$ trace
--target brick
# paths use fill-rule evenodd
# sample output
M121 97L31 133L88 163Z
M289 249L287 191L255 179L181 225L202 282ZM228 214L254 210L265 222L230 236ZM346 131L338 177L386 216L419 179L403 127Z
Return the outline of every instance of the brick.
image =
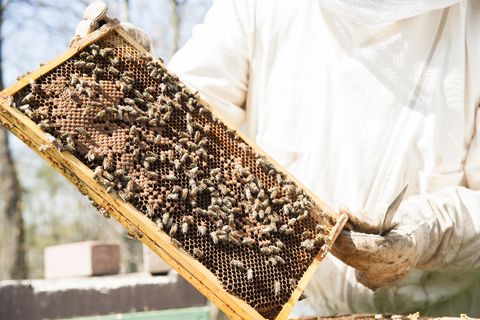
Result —
M162 259L146 246L143 246L143 259L144 271L149 273L152 274L164 274L169 272L169 271L173 269Z
M119 245L113 242L99 241L88 241L84 242L80 242L47 247L44 253L44 261L45 279L68 277L82 277L108 275L117 274L120 270L120 252Z

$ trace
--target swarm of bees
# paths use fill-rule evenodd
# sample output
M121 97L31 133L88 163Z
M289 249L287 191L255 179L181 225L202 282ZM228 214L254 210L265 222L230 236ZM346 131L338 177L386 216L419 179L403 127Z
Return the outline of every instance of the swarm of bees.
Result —
M168 234L176 247L181 248L198 260L217 276L228 291L240 297L259 311L265 318L274 318L288 300L303 274L324 245L330 229L336 220L316 206L305 192L213 114L177 78L166 70L162 63L138 52L118 36L112 35L88 47L46 75L31 83L13 99L15 105L52 137L52 145L42 145L40 152L49 152L53 147L70 152L93 170L95 179L111 193L130 203L152 220L161 232ZM140 230L129 230L136 239L142 236ZM110 217L104 209L97 208L104 216Z

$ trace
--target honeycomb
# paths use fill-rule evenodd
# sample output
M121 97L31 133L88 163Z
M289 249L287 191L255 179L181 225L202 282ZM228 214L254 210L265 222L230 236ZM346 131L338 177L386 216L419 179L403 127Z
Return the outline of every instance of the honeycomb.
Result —
M327 248L325 240L335 223L335 218L323 211L305 192L218 118L175 76L167 71L162 63L143 54L114 31L105 36L31 83L14 95L13 104L53 138L57 148L70 152L93 171L95 179L105 186L107 192L116 194L124 201L128 202L154 222L160 231L169 235L174 245L181 247L215 275L226 291L242 299L267 319L274 319L291 296L298 282L319 252Z

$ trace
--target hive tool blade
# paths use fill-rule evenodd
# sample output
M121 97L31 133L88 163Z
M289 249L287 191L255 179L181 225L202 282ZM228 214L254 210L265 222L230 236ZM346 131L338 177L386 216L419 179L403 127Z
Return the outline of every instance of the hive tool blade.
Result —
M395 227L395 225L392 225L392 221L398 209L400 204L404 198L406 192L408 188L407 184L395 198L388 207L385 214L383 222L381 226L380 233L381 237L385 235Z

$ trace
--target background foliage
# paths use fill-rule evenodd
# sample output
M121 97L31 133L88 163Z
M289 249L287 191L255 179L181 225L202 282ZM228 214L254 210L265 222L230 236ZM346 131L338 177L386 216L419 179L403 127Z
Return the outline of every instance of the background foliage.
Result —
M43 251L46 246L77 241L102 239L115 240L121 244L123 273L142 270L142 252L140 243L127 238L125 232L117 222L104 218L90 204L68 181L57 173L44 161L10 134L6 135L4 140L0 139L0 279L17 278L38 278L43 276ZM49 0L5 0L1 2L0 31L0 47L1 51L0 70L3 82L7 86L13 83L18 75L37 68L39 63L48 61L65 50L85 7L91 1ZM178 48L190 37L193 26L202 21L206 11L211 4L211 0L134 0L109 0L109 15L124 21L128 20L145 30L151 36L157 54L167 61ZM2 154L10 157L13 161L12 167ZM18 190L12 187L17 177ZM19 263L24 258L25 264Z

